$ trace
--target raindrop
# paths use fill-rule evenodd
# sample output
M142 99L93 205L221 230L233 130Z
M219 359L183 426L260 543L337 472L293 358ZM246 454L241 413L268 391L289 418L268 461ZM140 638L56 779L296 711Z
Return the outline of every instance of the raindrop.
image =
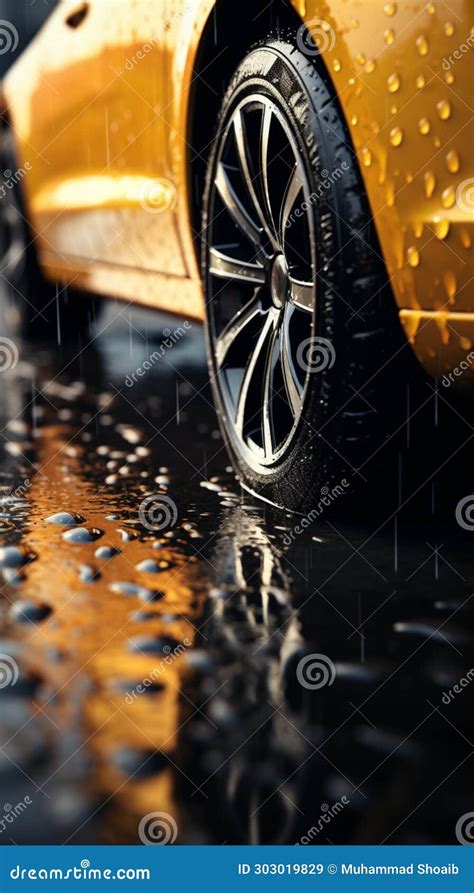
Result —
M450 85L454 83L454 74L450 71L449 71L445 73L445 82L449 85Z
M444 30L445 34L449 37L453 35L455 29L453 23L449 21L447 21L444 26Z
M360 155L361 153L362 162L364 166L369 167L371 165L372 161L372 154L370 150L366 147L364 147L361 151Z
M425 85L426 83L425 78L423 75L419 75L416 79L416 85L418 89L422 89Z
M368 73L372 73L375 69L376 68L376 64L375 60L371 59L367 63L365 67L365 71Z
M394 30L390 28L385 30L384 35L384 40L387 45L391 45L393 43L395 36Z
M99 571L90 565L84 564L79 567L79 578L81 582L90 583L94 582L99 579L101 575Z
M467 229L463 228L460 231L460 237L462 246L467 249L471 248L472 243L470 234L469 233Z
M157 561L151 558L143 560L136 566L137 570L143 573L154 574L160 573L168 569L174 565L170 564L172 563L165 560L161 561Z
M397 11L397 4L394 2L389 2L384 5L384 11L386 15L391 17L394 16Z
M342 65L339 59L335 58L337 59L334 59L332 64L335 71L338 72L341 70L342 66Z
M430 123L429 119L426 117L422 117L419 121L418 128L419 126L419 130L422 135L427 135L430 131L431 126Z
M418 250L414 246L410 246L407 251L407 259L410 266L414 268L418 267L420 260Z

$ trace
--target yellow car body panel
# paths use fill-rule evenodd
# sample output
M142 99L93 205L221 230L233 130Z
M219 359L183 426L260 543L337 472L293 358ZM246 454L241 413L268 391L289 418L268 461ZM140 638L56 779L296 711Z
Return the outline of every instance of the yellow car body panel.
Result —
M28 211L37 238L40 260L48 275L79 286L202 319L203 299L191 221L189 186L189 114L197 56L205 27L216 0L92 0L87 4L63 0L32 44L7 75L3 85L6 108L15 134L19 164L30 166L24 181ZM474 74L472 63L474 5L471 0L451 0L450 5L403 0L385 4L380 0L292 0L292 4L314 37L308 55L320 55L333 82L356 151L386 267L405 331L423 365L434 374L443 374L464 363L463 383L474 380L474 363L465 362L474 346L474 304L472 270L474 159L471 151ZM294 36L303 46L298 28Z

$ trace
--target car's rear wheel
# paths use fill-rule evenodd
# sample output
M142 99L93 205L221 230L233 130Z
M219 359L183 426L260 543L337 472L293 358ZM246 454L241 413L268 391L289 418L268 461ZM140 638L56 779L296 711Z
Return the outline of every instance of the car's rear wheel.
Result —
M1 131L0 192L0 293L5 306L7 316L13 327L20 335L30 339L54 338L82 343L87 336L100 308L100 300L69 291L64 285L49 282L43 275L37 260L35 238L30 229L21 189L22 178L16 162L12 134L7 126Z
M202 264L206 295L208 346L212 385L223 434L236 469L244 485L275 504L300 510L349 488L352 481L363 478L370 459L397 425L396 402L392 397L389 413L379 413L386 396L387 370L397 352L399 331L393 303L356 160L341 114L324 73L298 49L285 42L271 40L251 52L238 67L224 99L208 169L204 200Z

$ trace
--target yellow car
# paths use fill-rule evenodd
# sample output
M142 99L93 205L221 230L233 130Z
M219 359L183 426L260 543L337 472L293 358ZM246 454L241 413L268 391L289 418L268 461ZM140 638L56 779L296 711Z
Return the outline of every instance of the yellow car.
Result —
M395 392L402 375L400 357L411 356L410 376L423 370L447 388L474 382L474 304L471 259L474 212L474 163L472 150L473 4L470 0L424 2L363 0L174 0L62 0L2 83L3 210L4 230L1 276L7 280L26 328L36 333L48 322L56 328L56 305L59 301L62 328L79 337L87 325L92 307L83 293L74 297L68 287L152 306L206 322L211 381L222 428L233 462L244 484L271 502L297 508L325 491L329 500L396 429ZM14 38L3 21L2 43Z

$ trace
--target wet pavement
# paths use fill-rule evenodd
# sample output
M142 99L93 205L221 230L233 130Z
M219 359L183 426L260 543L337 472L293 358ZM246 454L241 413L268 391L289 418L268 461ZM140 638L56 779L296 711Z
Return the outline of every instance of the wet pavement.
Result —
M472 644L473 638L472 523L461 528L453 515L435 512L432 481L426 506L395 511L380 505L378 514L331 511L297 534L294 518L258 502L240 488L229 467L212 408L201 328L169 318L112 304L97 325L95 340L85 349L18 344L19 360L0 375L1 490L0 563L2 574L0 664L0 843L409 843L461 843L464 817L472 810ZM460 493L472 493L472 467L467 464Z

